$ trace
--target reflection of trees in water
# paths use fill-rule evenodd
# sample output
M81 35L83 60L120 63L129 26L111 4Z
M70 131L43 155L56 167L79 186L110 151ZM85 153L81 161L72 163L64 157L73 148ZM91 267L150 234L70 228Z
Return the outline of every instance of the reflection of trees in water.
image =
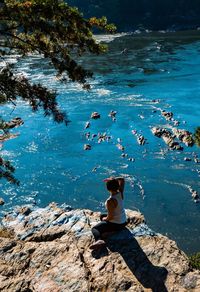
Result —
M200 147L200 127L197 127L194 134L194 137L196 145Z

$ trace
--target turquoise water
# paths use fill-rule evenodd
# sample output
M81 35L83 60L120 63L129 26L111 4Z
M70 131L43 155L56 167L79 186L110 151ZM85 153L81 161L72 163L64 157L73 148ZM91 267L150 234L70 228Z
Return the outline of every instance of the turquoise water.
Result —
M76 208L88 208L100 211L104 211L104 202L107 196L104 184L101 180L111 175L122 175L126 177L125 208L139 209L145 216L150 227L156 231L167 235L177 241L178 245L187 253L192 253L200 250L200 205L193 202L189 189L189 185L200 193L200 183L199 176L200 164L196 164L193 160L195 154L200 157L200 149L195 146L191 148L185 146L183 152L169 151L162 140L152 135L151 126L162 126L170 127L171 123L166 121L160 114L160 109L174 112L174 118L180 122L179 128L194 131L200 124L199 114L200 110L200 32L189 32L187 33L150 33L142 35L126 35L112 40L107 35L103 39L109 42L110 51L106 54L98 57L86 57L82 60L83 64L94 71L95 79L91 81L92 87L90 92L82 90L81 86L68 82L67 84L59 83L54 76L54 72L47 63L41 60L40 56L30 56L15 65L35 82L41 82L57 90L59 104L66 111L71 122L67 126L55 124L52 120L43 116L42 111L34 114L26 103L19 101L15 109L12 104L1 107L1 114L9 119L18 116L23 117L24 125L13 131L20 133L18 138L6 142L1 151L3 157L11 160L16 167L16 176L21 182L19 187L0 181L1 192L0 196L4 198L5 204L0 210L2 215L14 206L29 203L45 206L52 201L69 204ZM85 136L86 131L92 134L105 133L112 138L99 144L96 138L88 141ZM142 134L147 139L147 143L142 146L137 143L136 137L131 133L132 129ZM120 138L125 149L126 157L121 157L122 152L116 147ZM100 120L90 120L90 114L97 110L101 115ZM108 115L111 110L117 111L115 122ZM93 147L90 151L84 151L83 146L88 143ZM84 126L87 121L91 122L91 127L85 131ZM191 157L192 161L184 161L184 157ZM129 161L128 158L134 158L136 161ZM15 56L11 59L15 62Z

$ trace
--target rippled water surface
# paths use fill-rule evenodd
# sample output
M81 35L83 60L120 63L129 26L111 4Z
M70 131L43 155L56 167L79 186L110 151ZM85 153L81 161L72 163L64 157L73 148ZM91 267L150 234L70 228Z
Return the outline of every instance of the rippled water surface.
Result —
M29 203L35 203L40 206L44 206L52 201L69 204L77 208L89 208L103 211L107 195L102 179L111 175L122 175L126 177L125 208L138 209L144 213L148 223L155 231L165 234L176 240L179 246L189 254L200 250L200 203L196 204L192 199L189 186L200 193L200 183L199 178L200 164L194 163L194 157L200 157L200 150L195 146L191 148L185 146L182 152L169 150L162 140L152 135L151 130L152 126L172 127L173 123L165 120L160 114L162 109L174 112L174 119L180 122L179 128L194 132L195 128L200 125L200 33L187 32L189 33L162 33L139 35L127 35L111 40L104 36L104 40L109 41L110 50L107 54L97 57L86 57L82 62L95 72L95 79L91 81L92 89L89 93L85 91L79 85L70 83L66 84L60 83L54 78L54 72L47 63L42 61L40 56L30 56L15 65L35 82L40 82L58 90L59 105L66 111L71 122L68 126L55 124L52 120L43 116L42 112L33 113L25 102L19 101L15 109L12 104L1 107L1 114L9 120L14 117L19 116L24 119L24 125L13 131L21 133L18 138L8 141L4 144L1 151L4 158L11 160L16 167L16 176L21 182L19 188L0 180L1 191L0 196L4 198L5 204L0 210L2 215L14 206ZM141 147L137 142L136 136L132 134L133 129L145 137L147 143ZM105 133L112 139L99 143L96 137L92 140L92 134ZM90 120L92 111L98 111L101 115L100 120ZM120 142L125 148L124 153L129 156L122 158L122 152L116 145ZM108 115L111 110L117 111L115 122ZM90 144L92 148L89 152L83 150L84 144ZM91 125L89 129L84 130L85 122L90 121ZM85 135L88 131L91 135L88 142ZM184 157L189 157L192 161L185 161ZM15 63L15 55L11 60ZM134 162L128 159L134 157Z

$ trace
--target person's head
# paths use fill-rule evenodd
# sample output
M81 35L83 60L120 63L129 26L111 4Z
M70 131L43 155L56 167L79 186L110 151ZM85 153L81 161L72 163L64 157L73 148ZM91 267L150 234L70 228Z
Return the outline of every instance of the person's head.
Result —
M117 179L111 179L107 181L106 182L106 186L108 191L111 192L117 192L119 189L119 183Z

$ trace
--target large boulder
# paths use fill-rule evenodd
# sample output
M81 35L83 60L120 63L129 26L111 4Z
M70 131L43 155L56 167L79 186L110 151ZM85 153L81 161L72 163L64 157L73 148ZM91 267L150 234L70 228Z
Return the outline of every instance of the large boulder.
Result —
M94 240L90 228L99 221L99 213L88 210L73 210L67 206L58 207L55 203L45 208L24 207L7 214L2 221L0 231L0 291L35 291L39 292L78 291L156 291L160 292L169 291L200 291L200 271L190 270L188 257L178 248L175 242L160 234L155 233L145 224L145 220L142 214L136 211L126 210L129 221L126 229L106 237L106 247L98 251L92 251L88 248Z

